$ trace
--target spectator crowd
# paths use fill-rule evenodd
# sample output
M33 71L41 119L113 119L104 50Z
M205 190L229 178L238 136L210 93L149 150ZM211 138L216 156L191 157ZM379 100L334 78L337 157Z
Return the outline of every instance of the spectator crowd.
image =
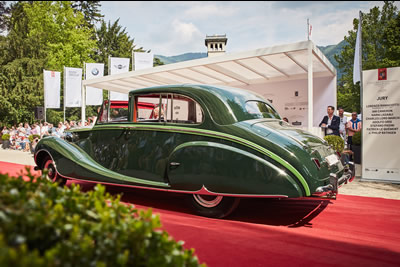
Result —
M9 148L8 149L24 151L29 152L34 148L39 140L45 136L55 136L64 139L68 134L68 130L76 128L87 127L93 127L97 117L89 117L87 121L82 125L81 121L71 121L59 122L57 126L47 122L36 122L31 125L27 122L16 125L10 127L4 126L1 127L1 140L3 144L3 149ZM9 145L5 147L4 143L9 141Z

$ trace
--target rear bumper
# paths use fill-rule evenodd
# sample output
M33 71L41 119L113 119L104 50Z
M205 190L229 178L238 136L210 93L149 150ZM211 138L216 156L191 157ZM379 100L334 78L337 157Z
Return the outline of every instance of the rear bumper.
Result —
M320 197L327 196L336 196L338 193L338 189L344 184L346 184L353 181L355 177L355 167L354 163L350 162L345 166L344 174L340 177L337 177L337 175L333 173L330 174L330 183L327 185L318 187L314 193L313 192L312 196Z

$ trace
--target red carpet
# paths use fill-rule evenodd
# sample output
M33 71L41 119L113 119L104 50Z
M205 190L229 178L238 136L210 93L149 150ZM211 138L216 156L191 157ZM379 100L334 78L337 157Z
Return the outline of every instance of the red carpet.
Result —
M312 198L279 200L263 199L243 199L236 210L229 218L222 220L194 216L184 203L183 195L134 189L115 186L106 186L110 193L123 193L122 201L135 204L139 208L152 207L155 213L160 214L163 227L175 240L184 240L186 248L193 248L200 261L210 266L323 266L400 266L400 200L339 195L337 200L321 200ZM19 165L0 162L0 173L4 170L17 172ZM94 185L90 183L78 182L84 190L90 190Z

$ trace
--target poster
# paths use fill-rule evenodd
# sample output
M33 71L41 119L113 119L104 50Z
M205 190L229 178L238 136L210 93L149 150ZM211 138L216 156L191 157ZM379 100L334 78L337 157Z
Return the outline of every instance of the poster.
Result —
M85 66L85 78L86 80L103 77L104 75L104 64L102 63L86 63ZM101 89L96 88L87 86L86 89L86 105L101 105L103 101L103 90Z
M398 149L400 141L400 67L394 68L386 68L363 71L363 110L362 121L363 125L362 136L362 179L400 183L400 149Z
M138 52L134 52L133 55L133 60L134 64L133 66L133 70L137 71L138 70L144 69L151 68L153 67L154 55L153 53Z
M124 58L110 57L109 64L110 72L109 70L109 75L119 74L121 73L125 73L129 71L130 59L131 58ZM110 100L128 100L128 93L120 93L118 92L110 91Z
M81 107L82 97L82 69L78 68L64 67L64 95L65 107Z
M61 83L60 72L43 70L44 74L44 96L45 108L60 108L60 89Z

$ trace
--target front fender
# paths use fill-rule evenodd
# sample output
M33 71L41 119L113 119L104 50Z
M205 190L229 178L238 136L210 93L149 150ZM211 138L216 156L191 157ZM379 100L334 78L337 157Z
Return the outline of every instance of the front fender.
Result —
M216 193L249 196L277 196L300 197L304 195L301 185L293 177L290 172L285 169L276 166L272 163L249 152L228 145L212 142L196 141L182 144L175 148L169 158L168 178L173 189L192 191L200 190L204 186L208 191Z

